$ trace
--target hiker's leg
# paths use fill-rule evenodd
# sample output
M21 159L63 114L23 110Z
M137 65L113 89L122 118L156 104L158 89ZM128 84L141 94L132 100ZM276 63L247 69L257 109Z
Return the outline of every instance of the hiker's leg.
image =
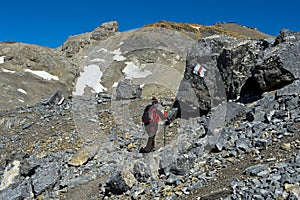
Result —
M148 137L147 145L146 145L145 149L147 152L151 152L154 148L154 143L155 145L154 139L155 141L155 135L153 136Z
M151 151L153 151L155 147L155 137L156 135L153 136L152 147L153 147Z
M145 149L147 152L151 152L154 149L155 145L154 147L155 143L155 136L158 128L157 123L150 123L150 125L146 127L146 130L149 136L148 139L147 144L145 148Z

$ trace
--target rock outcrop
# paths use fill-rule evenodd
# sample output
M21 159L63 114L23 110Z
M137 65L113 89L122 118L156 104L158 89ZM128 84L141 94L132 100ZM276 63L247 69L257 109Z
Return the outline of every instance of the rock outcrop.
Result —
M275 90L283 87L292 83L299 78L299 57L295 56L300 53L298 33L293 33L286 31L282 31L278 37L274 40L269 38L264 40L242 39L238 39L226 36L219 36L207 37L199 40L188 53L186 70L184 76L183 82L189 81L190 86L196 89L193 91L198 98L198 106L203 113L207 113L213 106L212 99L222 99L223 94L228 100L233 100L245 103L249 103L259 99L264 92ZM199 65L205 70L203 77L194 69ZM222 83L225 89L226 95L222 93ZM185 94L183 95L182 100L183 102ZM213 94L209 92L213 90ZM217 90L220 94L216 94ZM210 75L215 73L215 76Z

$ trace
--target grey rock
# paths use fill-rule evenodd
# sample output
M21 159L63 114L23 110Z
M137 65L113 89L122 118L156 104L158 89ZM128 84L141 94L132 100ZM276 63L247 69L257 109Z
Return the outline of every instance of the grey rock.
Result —
M255 117L254 111L252 109L250 112L249 110L246 114L246 120L250 122L254 121Z
M135 177L138 181L143 182L147 181L151 176L151 173L149 168L146 163L145 163L141 161L137 161L134 165L133 169L133 173Z
M300 92L300 80L295 80L294 82L276 91L276 96L280 96L289 95L299 94Z
M268 177L270 173L269 169L268 169L261 171L257 173L257 176L262 177Z
M188 172L185 168L180 168L177 166L171 166L170 169L170 173L177 175L183 176L189 173Z
M270 140L263 139L255 138L253 142L253 146L256 147L262 148L266 148L271 142Z
M26 129L30 128L33 124L32 122L30 122L23 124L22 127L23 130Z
M50 105L57 104L64 98L61 92L62 91L57 90L59 91L54 92L48 99L43 99L41 100L41 104L46 105Z
M109 177L106 181L106 187L107 191L112 193L115 194L122 194L126 192L130 189L131 189L133 185L135 180L134 175L127 171L115 171L111 173Z
M298 163L300 163L300 153L298 153L295 158L295 162Z
M252 146L249 141L242 139L238 139L240 140L237 140L235 144L237 149L238 149L244 152L250 152L252 148Z
M183 80L188 81L192 88L195 88L191 94L198 97L198 102L194 104L204 113L208 112L211 108L216 106L226 99L225 89L218 70L216 57L222 50L219 45L224 46L228 46L229 43L232 42L233 38L227 37L213 37L209 38L200 39L199 42L194 45L188 53L187 58L186 69ZM199 74L193 73L194 69L198 65L200 65L206 70L202 78ZM191 97L191 95L182 95L181 102ZM178 91L184 91L183 89Z
M298 130L298 128L294 125L296 124L287 124L287 131L292 133L296 133Z
M110 21L112 22L108 22L104 23L95 29L91 34L91 39L96 40L104 40L111 36L113 36L118 30L118 22L116 21Z
M258 200L264 200L265 199L262 195L258 194L254 194L253 197L254 198Z
M34 195L31 183L31 179L26 179L24 180L11 185L7 188L1 191L0 192L0 199L10 200L27 199L33 199L34 197Z
M181 178L178 176L172 173L170 175L169 173L168 179L167 177L166 183L170 185L176 185L177 180L178 181L180 181Z
M90 41L89 34L80 34L82 35L70 36L66 40L61 47L61 51L64 53L67 58L69 58L73 57L88 45L90 44Z
M260 189L259 191L260 195L261 193L263 197L264 195L265 199L270 193L271 192L265 189Z
M282 29L277 37L275 38L274 45L277 45L283 43L290 42L294 42L298 40L299 40L299 32L295 32L295 33L287 29Z
M254 176L258 176L259 173L263 171L268 170L268 165L258 164L260 165L256 165L246 168L244 171L245 174Z
M278 162L280 163L276 163L274 167L278 169L283 169L287 167L289 165L287 163L283 162Z
M246 114L246 106L240 103L230 102L229 101L226 105L226 119L225 117L226 122L230 123L242 118L245 118Z
M300 107L299 101L300 103L299 96L291 96L291 99L290 99L285 102L287 110L289 110L291 112L295 109ZM299 86L300 88L300 85Z
M220 137L219 137L217 142L215 146L216 148L215 149L219 151L223 151L222 150L226 143L226 141L222 136Z
M142 90L139 85L133 84L133 83L130 79L126 79L123 81L119 82L119 83L116 89L116 99L119 100L124 100L131 99L140 98L142 93Z
M297 63L300 59L293 55L298 55L300 50L298 40L292 40L294 45L289 45L289 42L283 42L282 45L277 45L276 48L271 45L269 45L267 49L263 41L245 40L241 41L233 38L223 37L212 37L199 40L198 44L192 48L187 57L187 65L184 78L189 80L194 87L197 94L201 91L203 93L198 95L200 101L205 101L207 106L200 109L210 109L211 102L207 99L209 80L205 81L193 73L194 67L199 63L209 70L217 66L225 86L227 99L235 99L239 98L239 101L246 103L255 101L259 99L265 91L269 91L281 88L291 83L297 78L299 77L299 70L291 63ZM296 33L289 33L291 37L295 37ZM223 46L223 49L217 48L216 44ZM233 44L235 45L229 45L229 43Z
M52 188L58 181L60 177L59 176L59 166L58 164L54 162L55 163L45 163L42 167L37 169L35 174L32 177L32 184L34 189L34 193L37 195L39 195L46 191L47 190Z
M294 122L300 122L300 117L298 117L294 119Z
M28 176L32 176L35 172L36 169L40 166L39 163L33 162L28 159L24 159L21 163L20 170L21 175L26 177Z

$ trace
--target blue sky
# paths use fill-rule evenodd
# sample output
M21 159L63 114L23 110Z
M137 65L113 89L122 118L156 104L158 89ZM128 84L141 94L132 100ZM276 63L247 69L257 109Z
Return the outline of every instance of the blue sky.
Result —
M6 0L1 2L0 21L0 41L14 41L40 45L55 48L61 45L70 35L74 35L92 31L104 22L115 20L119 22L119 31L125 31L163 20L176 22L193 23L204 25L212 25L218 22L235 22L242 25L256 28L265 33L277 36L281 29L285 28L294 31L300 31L300 14L299 10L300 4L299 0L272 1L268 0L237 1L211 0L207 0L203 1L199 0L170 1L156 0L147 1L138 0L129 1L97 0L38 0Z

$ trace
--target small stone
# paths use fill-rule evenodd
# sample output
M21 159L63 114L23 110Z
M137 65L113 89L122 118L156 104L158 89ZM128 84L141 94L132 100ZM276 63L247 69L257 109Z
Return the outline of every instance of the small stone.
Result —
M226 160L232 163L234 163L235 159L234 157L228 157L230 158L226 158Z
M33 124L34 123L29 122L22 125L22 127L23 130L26 129L30 128Z
M300 117L298 117L294 119L294 122L300 122Z
M222 157L225 158L229 156L229 155L228 151L222 150Z
M199 168L201 168L205 166L206 166L206 161L203 161L198 163Z
M281 149L286 150L290 150L291 148L291 143L285 143L281 145Z
M87 149L83 148L85 149L82 149L75 154L70 160L68 163L69 165L76 166L80 166L87 162L89 158L89 151L88 153Z
M125 138L127 141L130 137L130 134L128 133L125 134Z
M300 186L297 184L290 184L286 183L284 186L285 190L288 192L292 192L297 198L298 200L300 197Z
M268 176L270 173L268 169L266 170L264 170L258 173L257 172L257 176L264 177L268 177Z
M132 149L136 146L132 143L131 143L127 146L128 149Z
M133 174L126 170L123 170L121 174L122 174L122 178L123 177L126 184L130 187L131 187L135 184L136 180Z
M244 172L245 174L253 176L259 176L257 175L261 172L263 173L259 175L267 175L265 174L269 172L268 165L259 164L257 165L251 166L245 169Z
M270 158L265 159L267 160L265 161L270 162L276 161L276 158L274 157Z

